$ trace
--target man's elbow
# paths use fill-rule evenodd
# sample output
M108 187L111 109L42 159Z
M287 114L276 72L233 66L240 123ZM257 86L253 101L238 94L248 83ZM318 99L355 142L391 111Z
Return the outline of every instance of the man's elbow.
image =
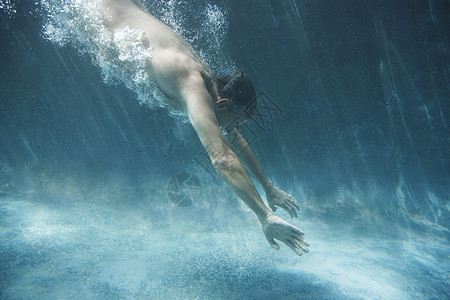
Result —
M235 155L234 153L220 153L222 154L218 154L211 158L211 161L214 167L217 171L220 174L224 172L232 172L238 169L239 161Z

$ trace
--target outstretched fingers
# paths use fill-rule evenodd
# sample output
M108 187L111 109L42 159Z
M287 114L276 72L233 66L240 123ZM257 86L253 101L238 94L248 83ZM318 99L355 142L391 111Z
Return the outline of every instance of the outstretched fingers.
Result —
M289 209L289 213L290 213L292 218L298 218L298 214L297 211L300 212L301 210L299 205L295 199L291 196L289 195L285 201L286 205Z
M291 233L292 231L291 237L296 244L306 253L309 253L309 250L306 248L310 246L309 242L306 241L304 237L305 235L305 233L301 230L299 228L293 227Z
M296 219L298 216L297 210L299 213L301 210L299 205L297 201L291 196L289 196L289 199L288 197L291 207L292 207L291 210L294 211Z
M287 200L286 200L279 206L281 206L289 213L292 218L298 218L298 215L295 207L292 203Z
M302 256L302 252L301 251L297 245L297 244L292 241L288 239L288 240L285 241L285 244L293 250L298 256Z
M298 218L298 214L295 206L292 206L291 208L292 216L290 217L294 218Z
M285 202L285 204L284 202L281 206L288 212L292 219L293 217L292 209L289 204Z
M293 226L291 235L284 243L292 249L296 254L300 256L302 255L302 251L305 253L309 253L309 249L307 248L310 244L304 239L304 233L299 229Z
M309 245L310 244L301 237L297 236L292 235L294 236L291 236L291 241L299 248L304 252L307 253L309 253L309 249L307 248Z
M301 209L297 201L296 200L292 198L293 202L292 203L298 211L301 211Z
M303 231L296 227L292 226L291 227L292 234L295 234L300 236L302 237L306 234Z

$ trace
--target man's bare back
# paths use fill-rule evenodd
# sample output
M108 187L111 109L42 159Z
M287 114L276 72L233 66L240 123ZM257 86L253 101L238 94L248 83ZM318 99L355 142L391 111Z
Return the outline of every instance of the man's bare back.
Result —
M182 91L189 87L186 85L199 84L203 84L203 80L200 73L209 74L207 67L187 42L170 28L145 11L133 1L129 0L106 0L102 2L102 9L105 16L105 25L111 32L127 26L144 31L143 44L152 50L152 59L146 61L146 70L151 80L155 82L168 98L174 108L182 109L183 103Z
M226 95L225 90L220 90L216 79L211 76L207 66L192 49L189 44L171 29L152 16L143 8L130 0L103 0L101 7L104 17L104 25L112 32L125 27L130 27L144 32L142 43L152 49L152 58L146 60L146 70L151 80L155 82L166 96L174 108L182 110L186 113L202 144L209 156L213 165L220 176L232 189L252 210L260 221L267 240L274 248L280 248L274 239L279 239L299 255L303 252L307 253L309 244L304 238L304 233L299 229L273 214L261 198L247 172L251 174L263 186L269 206L275 211L277 207L281 207L289 212L292 217L296 217L299 206L293 197L276 187L264 172L250 147L234 125L237 120L242 120L246 118L246 112L244 108L237 108L238 100ZM221 128L230 128L235 138L231 140L222 134ZM243 90L239 90L237 94L242 94Z

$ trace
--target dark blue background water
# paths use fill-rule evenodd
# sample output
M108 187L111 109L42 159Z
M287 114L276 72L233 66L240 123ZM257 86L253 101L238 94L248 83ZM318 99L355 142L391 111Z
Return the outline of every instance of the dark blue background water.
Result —
M261 107L262 117L248 124L247 137L273 182L296 197L302 208L301 220L293 222L305 231L312 244L311 253L299 259L285 249L273 254L254 218L209 169L198 140L190 126L170 117L163 109L151 110L138 104L132 92L123 86L104 85L97 67L70 47L59 48L41 37L43 19L32 2L16 1L17 13L12 17L2 12L0 42L0 144L0 298L54 298L85 297L108 298L148 297L155 298L286 298L447 298L450 294L448 278L450 154L449 126L450 100L449 69L450 3L446 1L222 1L217 3L229 21L228 36L221 48L224 56L249 75L268 106ZM205 190L195 206L183 210L171 204L165 192L170 178L181 172L195 173ZM205 10L204 1L195 1L187 9L192 12Z

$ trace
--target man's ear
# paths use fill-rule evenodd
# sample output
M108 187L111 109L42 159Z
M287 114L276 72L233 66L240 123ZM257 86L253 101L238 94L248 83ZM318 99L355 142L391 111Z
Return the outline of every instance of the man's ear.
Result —
M216 109L220 110L228 108L231 102L230 101L228 98L221 98L216 100L215 103Z

